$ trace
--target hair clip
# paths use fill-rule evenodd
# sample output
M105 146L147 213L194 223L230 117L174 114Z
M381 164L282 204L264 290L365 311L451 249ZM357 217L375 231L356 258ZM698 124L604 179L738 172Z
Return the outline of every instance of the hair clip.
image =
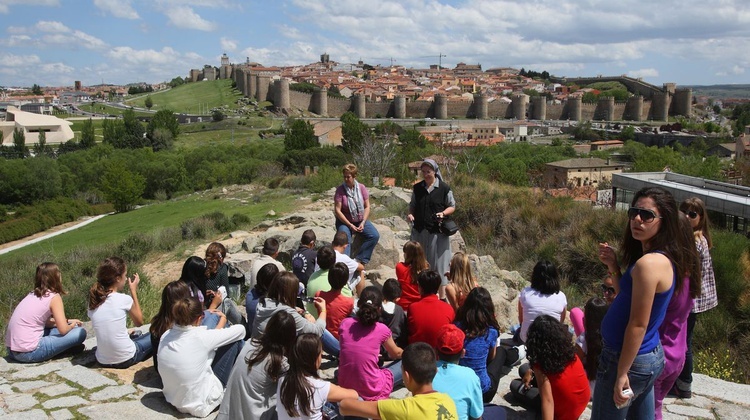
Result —
M368 304L372 305L373 304L372 300L368 299L366 302L366 304Z

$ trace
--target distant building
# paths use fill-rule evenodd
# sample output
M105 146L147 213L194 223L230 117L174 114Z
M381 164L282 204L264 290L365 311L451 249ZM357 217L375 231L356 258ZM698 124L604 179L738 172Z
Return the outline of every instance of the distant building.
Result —
M619 140L604 140L600 141L594 141L590 143L591 147L590 151L605 150L623 147L623 142Z
M2 145L13 145L13 132L17 128L23 131L25 136L25 141L27 145L32 145L38 142L40 132L45 131L47 144L58 144L66 142L74 138L74 134L71 128L72 123L53 116L45 115L22 111L14 107L8 107L6 114L6 120L0 123L0 131L2 134Z
M710 148L706 151L706 156L716 156L721 159L725 159L734 160L736 156L736 143L723 143L714 146Z
M318 142L322 146L341 146L343 138L342 126L342 122L337 120L338 121L318 121L313 126L314 130L314 134Z
M589 185L596 185L602 182L611 180L613 174L622 172L625 167L623 163L612 163L608 160L596 158L576 158L553 162L546 164L544 175L545 186L553 188L578 187Z

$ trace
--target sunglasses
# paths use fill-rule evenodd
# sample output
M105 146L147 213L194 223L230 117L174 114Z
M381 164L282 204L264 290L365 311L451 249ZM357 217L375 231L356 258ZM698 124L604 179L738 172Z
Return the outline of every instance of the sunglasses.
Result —
M657 216L655 212L651 210L634 207L630 207L628 210L628 218L633 221L638 215L643 223L649 223L656 219L661 219L661 216Z
M614 295L616 292L614 287L608 286L604 284L601 284L601 288L603 293L606 295Z
M687 217L691 219L694 219L698 217L700 215L695 211L688 211L687 213Z

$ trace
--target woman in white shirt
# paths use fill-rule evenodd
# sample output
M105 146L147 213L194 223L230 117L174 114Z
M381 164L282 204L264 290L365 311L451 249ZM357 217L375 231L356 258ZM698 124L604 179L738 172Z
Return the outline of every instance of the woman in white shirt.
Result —
M525 344L529 327L538 316L547 315L559 320L561 323L565 321L567 309L567 300L565 295L560 289L560 285L558 271L554 264L546 260L541 260L534 267L531 278L531 286L523 289L519 296L518 306L519 320L521 324L519 339Z
M91 288L89 292L89 306L88 315L92 322L97 342L96 359L102 366L123 369L147 359L152 354L152 347L149 334L142 334L136 330L128 332L127 323L128 315L137 327L143 325L143 317L137 294L137 289L140 279L137 273L130 279L127 275L127 267L124 261L118 257L109 257L98 266L96 274L97 281ZM127 282L131 296L120 293Z
M157 353L159 372L163 382L163 392L166 400L181 412L204 418L213 411L221 402L229 375L237 355L242 347L245 328L241 324L222 329L208 329L200 324L204 315L202 303L192 297L179 300L174 304L173 313L174 326L162 336ZM219 316L225 318L224 314L218 312Z

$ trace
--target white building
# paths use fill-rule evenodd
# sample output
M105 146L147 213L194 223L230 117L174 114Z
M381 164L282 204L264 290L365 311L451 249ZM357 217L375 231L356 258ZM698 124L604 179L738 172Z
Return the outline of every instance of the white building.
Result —
M31 145L38 143L39 135L41 131L45 132L47 144L58 144L66 142L74 138L74 134L71 128L72 123L53 116L39 114L22 111L15 107L9 106L6 112L6 120L0 122L0 131L2 134L2 146L13 145L13 134L16 127L24 132L26 144Z

